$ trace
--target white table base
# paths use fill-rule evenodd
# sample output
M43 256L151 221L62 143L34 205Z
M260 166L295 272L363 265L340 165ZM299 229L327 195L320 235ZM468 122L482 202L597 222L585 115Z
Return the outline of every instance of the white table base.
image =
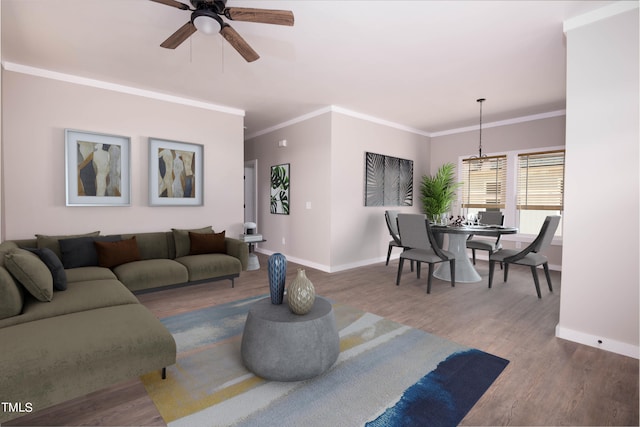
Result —
M456 259L455 274L455 282L468 283L472 283L481 281L481 277L476 271L467 254L466 243L469 234L448 233L449 241L447 250L453 253ZM450 264L447 262L442 262L432 276L442 280L447 281L451 281Z
M254 253L249 253L248 256L248 262L247 271L251 271L260 269L260 265L259 260L256 254Z

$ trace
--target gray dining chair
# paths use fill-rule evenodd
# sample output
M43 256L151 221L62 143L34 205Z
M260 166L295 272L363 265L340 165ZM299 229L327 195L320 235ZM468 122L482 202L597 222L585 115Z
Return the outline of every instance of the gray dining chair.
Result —
M538 298L541 298L541 291L536 267L542 265L544 269L549 291L553 291L548 265L548 258L540 253L550 245L559 223L561 216L547 216L538 235L532 243L523 250L502 249L490 255L489 262L489 282L488 287L491 288L496 261L504 263L504 282L507 282L508 274L509 264L516 264L528 266L531 268Z
M489 256L503 247L500 242L501 235L500 234L495 238L489 239L476 237L472 233L469 237L466 243L466 247L472 250L472 261L474 266L476 263L476 250L487 250ZM504 221L504 215L499 211L482 211L478 213L479 223L485 225L503 225Z
M385 220L390 234L392 238L388 245L388 249L386 261L386 265L389 265L390 256L393 248L401 248L404 252L407 248L402 245L399 234L397 222L397 218L399 211L393 210L386 210L385 213ZM411 260L411 271L414 272L414 264Z
M386 265L388 266L390 258L391 253L393 248L400 248L404 249L401 243L397 225L397 218L399 211L391 210L385 210L385 219L388 230L392 238L388 245L388 249L386 261Z
M421 270L421 263L428 263L429 267L427 285L427 294L430 294L434 264L444 262L449 262L451 271L451 286L455 287L455 257L451 252L440 249L435 242L434 235L424 214L407 214L399 213L397 219L399 234L403 245L408 248L401 253L399 262L396 285L399 286L405 258L406 259L417 262L417 277L420 278Z

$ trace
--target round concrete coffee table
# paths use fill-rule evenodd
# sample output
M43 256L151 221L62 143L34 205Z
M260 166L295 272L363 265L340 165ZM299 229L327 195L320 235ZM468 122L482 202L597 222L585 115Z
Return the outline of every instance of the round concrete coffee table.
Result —
M251 307L246 320L242 339L241 354L244 365L255 374L265 379L279 381L298 381L312 378L324 372L334 364L339 354L339 337L332 307L328 301L321 297L316 297L312 310L304 315L296 315L290 311L285 297L283 304L279 305L272 304L269 297L259 300Z

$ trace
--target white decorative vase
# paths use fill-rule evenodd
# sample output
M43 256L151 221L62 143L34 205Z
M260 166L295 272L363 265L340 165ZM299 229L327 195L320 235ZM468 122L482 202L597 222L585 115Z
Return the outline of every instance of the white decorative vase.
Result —
M289 286L287 292L287 298L289 307L292 312L296 314L301 315L308 313L313 307L315 299L315 290L311 281L306 277L305 270L299 269L296 277Z

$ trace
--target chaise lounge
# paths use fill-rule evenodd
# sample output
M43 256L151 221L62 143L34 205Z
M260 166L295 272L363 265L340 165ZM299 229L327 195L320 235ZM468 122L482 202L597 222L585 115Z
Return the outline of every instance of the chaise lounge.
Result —
M134 294L161 288L226 279L233 281L247 265L248 249L241 241L214 234L210 226L204 229L103 236L97 232L73 236L49 236L37 235L36 239L6 241L0 244L0 340L4 346L0 358L3 368L0 372L0 398L15 408L25 408L36 411L155 370L163 376L165 367L176 362L176 345L172 336L157 318L137 300ZM0 423L18 417L25 413L10 410L0 412ZM217 246L208 244L215 241Z

